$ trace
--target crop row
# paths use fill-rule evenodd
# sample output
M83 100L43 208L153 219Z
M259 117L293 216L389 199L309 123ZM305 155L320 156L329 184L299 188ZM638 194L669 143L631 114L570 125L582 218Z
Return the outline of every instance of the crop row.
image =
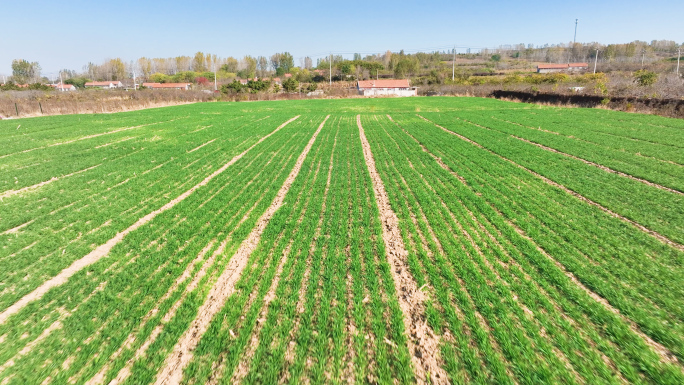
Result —
M547 146L552 148L627 174L669 187L684 192L684 185L682 181L684 158L682 148L644 142L638 143L631 140L618 140L614 137L594 138L600 135L579 127L591 126L591 123L581 121L577 122L574 130L547 123L552 117L540 117L534 120L534 124L543 129L570 131L568 135L542 131L536 127L524 127L486 114L466 112L457 114L460 118L491 129ZM511 114L505 119L516 119L518 114ZM649 157L641 156L648 153ZM683 134L679 140L684 140Z
M54 276L72 262L88 253L134 223L141 217L161 207L203 179L208 174L257 141L259 137L270 133L279 122L267 119L255 124L245 121L230 129L224 129L199 135L207 130L183 136L181 129L177 132L171 131L167 139L151 142L149 149L106 160L98 167L78 175L48 184L35 191L12 196L4 200L1 222L4 229L27 224L18 231L0 234L4 246L0 251L0 303L3 309L50 277ZM216 137L220 139L191 154L186 151ZM243 129L249 125L249 132Z
M209 289L238 246L270 203L304 145L312 134L315 120L297 120L278 132L248 153L232 166L172 209L157 216L153 221L131 233L104 258L75 275L65 284L48 292L41 300L31 303L0 326L0 336L4 336L0 362L13 361L1 374L12 383L39 383L49 376L54 382L64 382L70 378L78 382L84 382L106 368L101 382L107 382L116 375L145 343L144 358L130 368L137 383L145 378L150 381L179 336L195 316ZM44 337L40 336L56 322L59 326ZM152 334L161 324L163 331L153 339ZM37 340L26 354L21 350Z
M290 383L333 381L410 382L413 377L404 334L401 311L398 306L381 236L381 231L371 186L353 117L331 117L288 193L285 206L274 215L238 284L238 292L229 298L198 346L197 353L185 373L187 383L203 383L210 380L216 383L275 383L279 381Z
M511 137L507 134L475 125L458 119L453 115L421 114L426 118L477 143L494 152L536 172L605 207L638 223L680 244L684 244L684 196L650 186L638 181L605 171L577 160L549 151Z
M568 382L614 382L621 378L640 383L644 376L658 383L675 383L682 378L681 368L666 363L649 348L639 327L681 357L681 331L672 321L676 307L667 318L644 292L637 298L627 296L638 292L625 288L634 282L667 296L652 276L646 281L638 268L616 262L613 252L621 246L609 243L627 226L545 183L496 156L410 116L393 116L399 126L384 119L367 121L374 152L384 163L383 177L403 226L405 243L413 245L414 265L413 272L420 284L427 283L434 289L435 302L427 314L436 330L441 330L446 341L442 350L446 366L457 382L471 381ZM671 256L678 254L632 228L625 232L638 239L628 246L638 245L641 253L633 251L638 260L652 259L652 254L665 250ZM614 313L564 272L565 268L575 274L584 285L604 296L640 326ZM662 272L671 266L662 262L658 267ZM667 300L677 302L678 293Z

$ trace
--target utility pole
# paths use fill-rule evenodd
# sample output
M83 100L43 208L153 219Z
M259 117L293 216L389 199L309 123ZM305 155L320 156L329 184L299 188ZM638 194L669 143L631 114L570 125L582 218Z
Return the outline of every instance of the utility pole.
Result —
M214 74L215 91L217 91L217 77L216 64L214 61Z
M679 75L680 58L681 56L681 48L678 49L678 55L677 64L676 73L678 77Z
M593 71L594 75L596 72L597 62L599 51L600 50L596 49L596 54L595 61L594 72Z
M330 67L329 74L329 84L331 87L332 81L332 53L330 53L330 64L329 62Z
M452 67L452 82L455 81L455 63L456 53L455 44L454 46L453 56Z
M576 19L575 28L573 43L573 47L574 49L574 45L576 42L576 36L578 21L578 19Z
M641 66L643 70L644 67L644 63L645 53L645 49L642 49L642 59Z

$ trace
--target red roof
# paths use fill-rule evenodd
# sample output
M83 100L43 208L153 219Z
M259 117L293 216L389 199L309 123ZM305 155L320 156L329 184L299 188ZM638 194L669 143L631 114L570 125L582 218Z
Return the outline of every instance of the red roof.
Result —
M383 79L381 80L374 80L358 81L358 88L409 88L410 84L408 79Z
M70 84L49 84L48 86L58 89L71 89L76 87Z
M586 63L571 63L570 62L569 67L588 67L588 64Z
M541 64L537 66L537 67L541 69L563 69L568 68L568 64Z

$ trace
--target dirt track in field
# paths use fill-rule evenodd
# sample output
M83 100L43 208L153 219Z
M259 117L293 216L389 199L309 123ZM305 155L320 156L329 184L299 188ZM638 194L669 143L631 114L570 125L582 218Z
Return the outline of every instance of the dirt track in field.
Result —
M56 181L65 178L85 172L98 167L102 164L97 164L99 165L92 166L85 169L81 170L65 175L58 177L54 177L46 181L30 186L25 187L17 190L8 190L0 194L0 200L7 198L11 196L28 192L32 191Z
M261 138L246 150L233 158L227 163L207 177L199 183L165 205L141 218L128 228L119 233L102 245L101 245L85 256L80 259L73 262L72 265L63 270L57 275L47 281L30 293L20 299L15 303L0 313L0 324L4 323L9 316L18 312L29 303L39 299L52 288L63 284L67 282L69 278L84 268L96 262L107 255L115 245L122 241L126 235L149 222L158 215L172 208L177 204L184 200L201 187L206 185L213 179L247 154L250 150L293 121L299 118L300 114L282 124L269 134Z
M412 361L417 379L419 383L426 383L430 380L434 383L448 383L448 376L440 364L441 360L438 355L439 350L439 339L427 324L425 314L424 297L410 273L407 259L408 255L400 233L398 218L391 208L388 195L377 171L371 149L364 132L359 115L357 115L357 124L359 128L365 161L371 177L374 191L381 218L383 235L388 261L391 267L391 271L400 306L404 315L404 325Z
M260 240L261 235L272 217L281 206L290 187L299 173L305 159L316 139L330 115L328 115L311 138L297 160L293 169L274 199L271 205L258 220L256 226L242 243L230 261L228 265L208 294L207 299L198 310L198 315L181 337L158 374L155 384L178 384L182 381L183 370L190 361L193 355L193 351L208 328L214 316L222 307L228 297L234 292L236 284L248 262L249 257L256 248Z

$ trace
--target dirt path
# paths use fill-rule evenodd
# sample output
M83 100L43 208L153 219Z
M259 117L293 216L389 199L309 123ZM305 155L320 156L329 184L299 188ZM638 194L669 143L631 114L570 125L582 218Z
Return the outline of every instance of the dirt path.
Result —
M328 115L311 138L297 160L293 169L274 199L271 205L258 220L256 225L247 238L243 241L226 268L208 294L207 299L198 310L198 315L174 347L159 373L155 384L179 384L182 379L184 367L192 360L193 352L202 336L209 326L215 314L219 312L228 297L234 292L236 283L247 264L249 257L258 245L261 235L274 214L282 205L291 185L299 173L305 159L316 139L330 115Z
M359 128L365 161L372 180L376 200L379 210L382 224L383 238L400 306L404 315L404 323L408 346L418 383L448 383L448 378L446 373L439 364L441 360L438 356L439 348L439 339L427 324L425 314L424 297L410 273L407 258L408 254L404 245L398 225L398 218L391 208L388 195L377 171L370 146L361 123L360 115L357 115L357 124Z
M18 312L29 303L39 299L52 288L66 283L69 278L84 268L96 262L107 255L115 245L122 241L125 236L131 232L148 223L158 215L172 208L177 204L184 200L201 187L206 185L213 179L244 156L252 149L291 122L300 117L298 115L282 124L273 131L260 139L246 150L233 158L227 163L200 182L179 196L160 208L148 214L141 218L128 228L118 233L104 244L99 246L91 252L80 259L73 262L72 265L63 270L56 276L50 279L6 309L0 315L0 324L4 323L8 317Z
M208 145L215 141L217 139L213 139L199 146L188 151L187 152L187 153L191 153L200 149L203 147Z
M556 182L542 175L488 149L474 141L437 124L417 114L417 116L448 133L458 137L463 140L491 153L492 154L530 173L550 185L560 189L569 194L589 204L598 208L604 212L612 216L630 224L642 231L652 236L662 242L681 251L684 251L684 246L671 240L663 235L642 225L611 210Z
M39 188L61 179L89 171L90 170L98 167L102 164L97 164L97 165L65 175L58 177L54 177L46 181L30 186L25 187L17 190L8 190L0 194L0 200L15 195L35 190Z
M19 154L31 152L37 150L48 148L61 145L73 143L78 141L85 140L102 136L143 127L172 122L176 120L187 118L188 117L182 117L174 119L136 126L128 127L121 128L106 132L95 134L89 135L66 141L62 142L58 142L42 146L24 150L18 152L7 154L0 156L0 159L11 156Z

